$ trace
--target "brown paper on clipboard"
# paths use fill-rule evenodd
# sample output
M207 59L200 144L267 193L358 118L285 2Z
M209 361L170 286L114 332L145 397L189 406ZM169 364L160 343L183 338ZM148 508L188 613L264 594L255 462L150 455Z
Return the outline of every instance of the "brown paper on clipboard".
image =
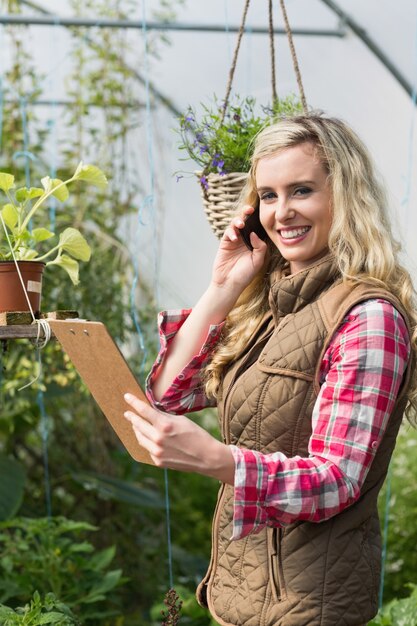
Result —
M60 321L56 320L48 320L50 327L77 370L79 374L121 441L131 456L137 461L150 464L154 464L148 452L138 443L130 422L123 417L124 412L129 408L123 397L125 393L131 393L147 402L146 396L140 387L119 349L105 327L101 322L91 322L73 319Z

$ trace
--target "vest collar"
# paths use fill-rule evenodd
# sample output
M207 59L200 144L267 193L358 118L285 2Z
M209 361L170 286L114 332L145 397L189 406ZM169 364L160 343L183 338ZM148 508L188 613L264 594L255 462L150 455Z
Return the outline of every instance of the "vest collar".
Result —
M324 257L310 266L291 275L285 276L285 269L280 268L271 274L271 284L269 296L269 303L276 323L280 318L290 313L294 313L300 310L307 304L315 300L334 283L338 273L333 254L329 254Z

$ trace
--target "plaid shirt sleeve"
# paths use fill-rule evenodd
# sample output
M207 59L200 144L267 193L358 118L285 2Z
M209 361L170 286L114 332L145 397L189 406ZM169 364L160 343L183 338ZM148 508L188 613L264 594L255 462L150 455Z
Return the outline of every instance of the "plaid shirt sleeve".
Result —
M160 341L160 351L146 381L146 394L151 403L157 408L166 412L177 414L200 410L215 405L215 402L209 401L205 395L201 379L201 371L208 361L219 339L224 323L210 326L207 336L200 350L177 376L160 401L156 401L152 392L152 385L158 374L159 370L170 344L190 313L190 309L164 311L158 314L158 321Z
M409 333L402 317L391 304L383 300L370 300L353 307L334 336L321 365L321 388L312 414L312 433L309 443L309 457L297 456L289 458L280 452L266 454L230 446L235 460L235 474L233 540L258 532L265 526L284 526L299 520L319 522L337 514L350 505L358 498L366 476L385 431L388 419L395 403L410 353Z

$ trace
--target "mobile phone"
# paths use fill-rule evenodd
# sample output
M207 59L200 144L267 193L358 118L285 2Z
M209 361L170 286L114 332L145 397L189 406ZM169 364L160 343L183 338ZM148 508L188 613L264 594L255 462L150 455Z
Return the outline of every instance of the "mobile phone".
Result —
M240 230L240 234L244 242L249 249L249 250L253 250L250 240L250 233L255 232L261 240L265 241L267 238L267 234L265 230L260 221L259 210L259 206L257 206L252 214L249 215L244 219L245 223L244 227Z

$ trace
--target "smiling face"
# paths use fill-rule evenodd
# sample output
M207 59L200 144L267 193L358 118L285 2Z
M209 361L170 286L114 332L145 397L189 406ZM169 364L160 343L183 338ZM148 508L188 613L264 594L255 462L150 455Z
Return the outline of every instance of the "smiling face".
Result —
M277 247L284 258L289 261L291 274L309 266L328 252L328 238L332 220L331 203L331 190L328 181L328 173L319 158L315 147L310 141L295 146L283 149L270 156L260 158L256 168L256 186L260 201L260 219L269 237Z

